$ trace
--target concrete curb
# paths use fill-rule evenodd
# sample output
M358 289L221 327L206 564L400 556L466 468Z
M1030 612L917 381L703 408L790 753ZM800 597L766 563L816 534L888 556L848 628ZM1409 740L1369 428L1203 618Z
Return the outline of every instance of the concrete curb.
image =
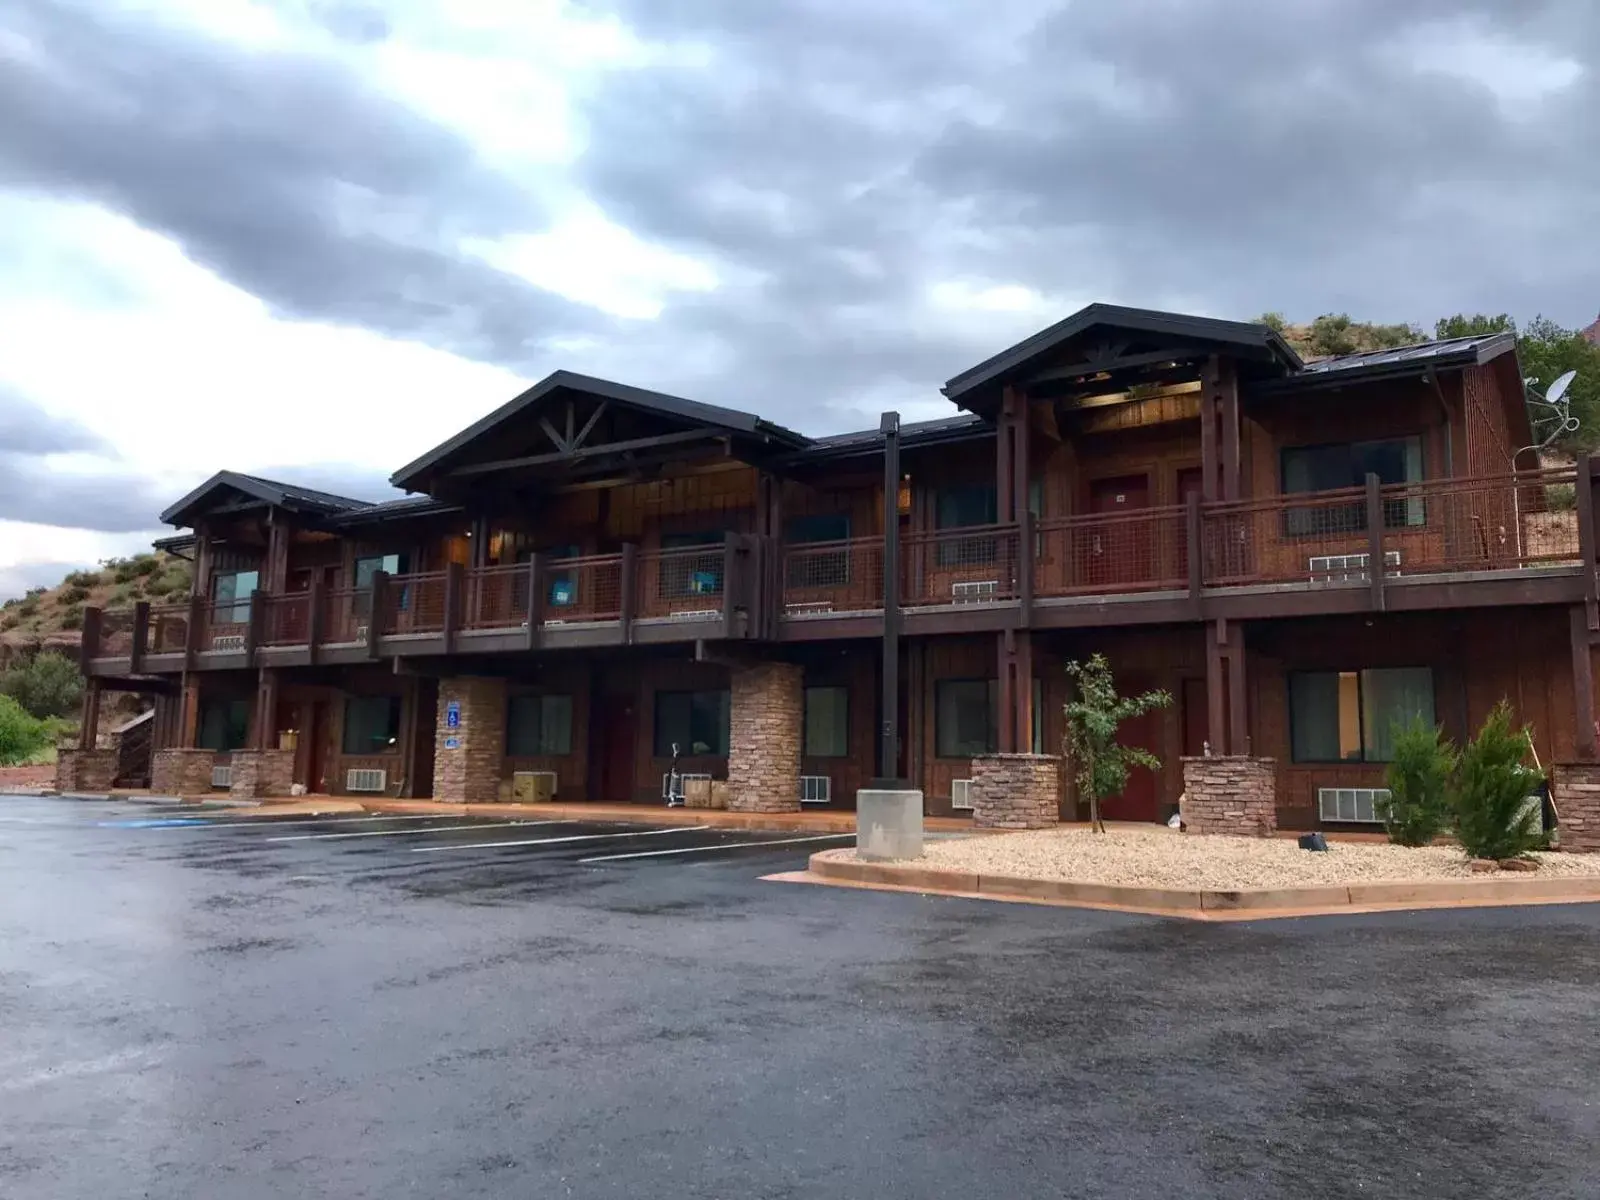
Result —
M1600 877L1510 877L1380 882L1335 886L1228 891L1153 888L988 875L908 864L854 862L829 857L826 850L809 858L811 881L849 886L882 887L949 895L1155 913L1197 919L1285 917L1441 907L1503 906L1536 903L1600 902Z

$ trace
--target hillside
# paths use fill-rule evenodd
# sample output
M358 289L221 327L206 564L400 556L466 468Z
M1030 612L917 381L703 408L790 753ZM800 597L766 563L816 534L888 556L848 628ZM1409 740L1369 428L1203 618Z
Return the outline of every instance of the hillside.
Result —
M144 599L157 603L175 602L188 594L192 578L190 562L164 553L145 553L126 559L108 560L101 569L71 572L54 588L35 588L22 597L7 600L0 607L0 668L15 658L45 647L57 647L75 653L83 620L83 612L86 606L123 607Z

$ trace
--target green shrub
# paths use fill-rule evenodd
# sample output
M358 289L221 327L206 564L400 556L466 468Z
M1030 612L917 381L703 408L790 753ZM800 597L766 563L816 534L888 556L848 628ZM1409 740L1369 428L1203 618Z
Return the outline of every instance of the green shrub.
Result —
M1461 755L1453 806L1457 837L1470 857L1500 860L1513 858L1546 846L1539 807L1526 803L1540 782L1539 773L1523 765L1532 745L1526 728L1514 728L1510 706L1502 700Z
M20 626L22 622L20 617L13 613L8 613L0 618L0 631L10 631Z
M64 609L60 615L58 621L60 628L64 630L77 630L82 628L84 621L84 610L80 604Z
M131 602L136 593L136 585L131 583L120 583L110 593L108 603L117 606L122 606Z
M40 653L0 674L0 694L12 698L27 712L36 718L69 717L77 712L82 693L83 681L77 665L70 659L54 650Z
M1442 736L1442 731L1419 718L1394 730L1393 757L1387 768L1386 783L1390 793L1383 815L1390 842L1414 847L1427 845L1450 824L1451 812L1449 787L1459 757L1454 746Z
M66 608L81 604L89 598L90 593L87 588L77 584L68 584L58 594L56 602L59 607Z
M70 573L64 578L63 585L69 588L80 588L86 591L91 588L97 586L101 581L101 571L78 570Z
M147 577L159 571L162 565L161 560L158 556L152 553L144 553L136 555L132 562L135 573L143 577Z
M39 592L28 592L18 604L16 610L17 614L25 618L34 616L39 610Z
M31 715L12 697L0 693L0 766L19 765L26 762L45 748L49 741L49 734L45 723Z

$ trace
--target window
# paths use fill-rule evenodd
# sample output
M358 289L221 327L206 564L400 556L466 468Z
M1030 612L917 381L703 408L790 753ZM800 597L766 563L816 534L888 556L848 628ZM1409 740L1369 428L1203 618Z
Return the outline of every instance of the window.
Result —
M1423 475L1420 437L1293 448L1282 451L1282 487L1286 494L1333 490L1364 486L1367 473L1376 474L1384 485L1420 481ZM1356 500L1352 504L1288 510L1286 516L1289 535L1321 534L1364 531L1366 527L1365 502ZM1424 503L1418 498L1384 500L1384 527L1397 528L1424 524Z
M850 582L850 555L847 549L836 550L789 557L787 586L794 588L838 586ZM849 514L829 514L794 517L784 523L784 542L790 545L800 545L848 541L852 533Z
M505 754L512 757L562 756L571 754L573 698L569 695L523 695L508 697Z
M935 731L936 755L941 758L966 758L995 752L998 742L998 680L940 680L935 687Z
M371 616L374 576L380 571L390 576L402 574L408 569L406 556L398 554L359 556L354 561L354 585L358 593L353 600L353 610L357 617L363 620ZM406 610L409 600L409 589L402 586L390 602L401 611Z
M1300 672L1289 675L1289 692L1292 759L1297 762L1388 761L1393 757L1394 730L1419 717L1431 725L1435 721L1432 671L1426 667L1339 672Z
M840 686L819 686L804 688L804 756L817 758L844 757L848 754L848 688Z
M215 577L215 605L214 620L223 623L247 623L250 619L250 596L259 586L259 572L253 570L222 574Z
M251 706L249 700L210 700L201 702L197 738L198 748L226 753L244 748L248 740Z
M723 590L724 532L708 532L668 534L661 537L661 546L664 551L683 550L698 547L707 547L702 554L675 554L662 560L658 587L661 598L675 598L699 595L720 596Z
M988 484L972 484L939 489L936 495L935 510L935 525L940 530L974 526L993 525L997 519L997 499L995 486ZM938 566L960 566L993 563L997 557L997 545L993 536L957 539L941 539L938 543L937 560Z
M727 756L729 740L730 693L726 689L686 692L657 692L654 707L654 754L660 758L670 758L675 742L683 756Z
M355 755L394 753L398 744L401 719L401 699L397 696L348 697L345 706L342 745L343 753Z
M552 567L549 572L549 581L546 602L551 607L564 607L574 605L578 598L578 573L572 569L560 569ZM546 552L549 559L556 561L579 558L581 551L577 545L565 545L552 548Z

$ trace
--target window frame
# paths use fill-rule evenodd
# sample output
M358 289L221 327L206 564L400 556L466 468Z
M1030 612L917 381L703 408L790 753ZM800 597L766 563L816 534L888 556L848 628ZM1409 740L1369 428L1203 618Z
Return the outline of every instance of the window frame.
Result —
M969 760L974 757L997 753L999 739L999 715L998 710L999 682L998 678L957 677L936 680L934 686L934 746L935 758L947 760ZM947 731L943 728L944 696L947 688L984 686L987 690L988 726L986 748L980 750L948 752Z
M213 619L221 623L247 624L250 620L252 595L260 586L260 568L249 568L216 573L212 577ZM249 578L250 586L240 595L238 586L240 579ZM229 594L225 599L222 593L225 580L229 585ZM230 614L224 618L224 609Z
M574 698L570 693L552 692L516 692L507 697L504 751L506 758L547 758L572 756L573 751L572 723L575 710ZM529 704L536 704L537 721L533 749L517 746L513 735L517 731L516 716L519 708ZM564 727L566 736L563 748L552 748L549 736L551 727L548 710L553 702L564 702L566 709Z
M933 502L934 527L936 532L993 526L998 522L998 490L995 484L978 481L948 485L935 488ZM967 538L941 538L937 539L936 565L940 567L981 567L997 562L1000 556L996 537L980 535ZM953 512L947 521L946 503L959 496L982 496L985 520L955 522Z
M400 750L399 742L403 727L403 704L400 695L346 695L341 715L340 740L340 754L351 757L373 757L398 754ZM388 715L385 720L386 730L390 739L382 749L351 749L350 741L353 724L351 718L352 707L359 704L377 704L382 702L388 706Z
M1437 678L1433 667L1424 664L1349 669L1325 669L1293 670L1286 672L1285 689L1290 763L1300 766L1347 766L1358 765L1381 766L1392 760L1370 757L1369 748L1372 740L1368 727L1367 700L1368 676L1381 672L1427 672L1429 679L1429 697L1432 721L1437 722ZM1299 678L1331 676L1336 679L1344 675L1354 675L1356 680L1356 718L1360 747L1360 757L1308 758L1300 757L1297 744L1301 720L1297 717L1295 701L1295 681Z
M219 753L231 753L248 747L252 704L250 700L230 697L216 697L201 700L196 727L196 748ZM209 715L226 709L222 719L221 737L216 745L207 744L209 740L207 729Z
M803 688L802 703L802 757L817 759L839 759L849 757L851 740L850 733L850 687L842 684L808 684ZM812 694L819 692L837 693L841 725L837 732L841 735L837 749L823 751L813 750L811 745L812 725Z
M851 554L846 547L836 551L789 559L786 575L786 586L795 589L836 587L848 585L851 580ZM806 546L849 541L852 535L852 520L850 512L799 515L784 521L782 542L787 546ZM840 522L843 528L843 535L820 537L798 533L806 522Z
M652 753L656 759L670 759L672 755L671 731L663 730L663 716L670 703L681 701L688 705L684 739L680 743L680 758L728 758L731 739L731 691L728 687L716 688L670 689L656 690L652 704ZM717 715L720 719L720 741L703 741L694 737L697 711L702 719L711 705L720 710ZM705 752L693 749L699 743L709 747Z
M1279 452L1279 489L1284 498L1365 487L1365 472L1356 471L1361 452L1377 447L1399 445L1407 477L1395 480L1379 478L1385 486L1419 483L1426 479L1426 438L1421 434L1402 434L1397 436L1316 443L1282 447ZM1365 500L1355 500L1348 504L1285 508L1283 523L1285 537L1355 536L1367 531ZM1333 488L1292 489L1289 484L1290 465L1295 456L1307 456L1335 450L1342 451L1349 465L1350 481ZM1384 498L1384 530L1415 528L1426 524L1426 504L1420 497L1410 498Z
M390 577L407 574L410 556L402 552L357 555L353 561L351 572L352 589L354 593L353 610L359 619L369 619L372 612L373 580L378 570ZM409 604L409 587L402 585L397 592L391 592L392 602L397 609L405 611ZM365 583L362 582L364 565L374 563L378 564L365 572Z

